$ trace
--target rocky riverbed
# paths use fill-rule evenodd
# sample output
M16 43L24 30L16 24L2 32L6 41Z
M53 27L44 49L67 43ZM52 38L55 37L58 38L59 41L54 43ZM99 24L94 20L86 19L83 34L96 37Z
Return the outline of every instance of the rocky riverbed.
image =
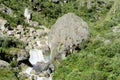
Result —
M24 48L16 52L14 50L9 52L12 53L10 54L17 55L17 62L19 63L18 66L19 66L23 69L22 70L19 74L20 75L25 75L27 80L52 80L52 76L51 74L54 70L54 62L57 60L62 60L66 58L66 56L73 52L75 50L80 48L82 43L87 41L89 37L89 28L86 22L85 22L79 17L72 13L68 13L59 18L58 19L51 29L49 29L44 26L42 26L38 25L37 29L34 27L24 27L21 25L19 25L15 28L10 28L10 27L8 24L6 27L7 21L2 19L1 20L1 25L0 29L1 33L0 35L3 37L6 36L13 37L20 41L24 42L25 46ZM31 21L28 21L28 22L29 23ZM30 19L26 19L28 20ZM69 22L68 20L69 18ZM7 66L7 63L6 64Z

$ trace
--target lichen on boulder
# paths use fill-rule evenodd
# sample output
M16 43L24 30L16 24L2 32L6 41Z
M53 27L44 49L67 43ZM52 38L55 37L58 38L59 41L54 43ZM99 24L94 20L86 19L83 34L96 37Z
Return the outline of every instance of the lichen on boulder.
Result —
M68 13L59 18L58 19L54 25L52 27L50 32L48 36L49 38L48 40L50 49L51 51L51 60L58 59L64 59L66 57L67 53L71 52L69 51L73 51L76 49L74 48L80 47L82 43L88 40L89 36L89 28L87 24L84 20L73 13Z

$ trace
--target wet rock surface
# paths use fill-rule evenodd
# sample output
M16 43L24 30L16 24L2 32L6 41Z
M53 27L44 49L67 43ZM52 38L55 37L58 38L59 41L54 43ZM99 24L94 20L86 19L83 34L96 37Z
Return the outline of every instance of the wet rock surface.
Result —
M27 69L23 70L22 74L25 74L29 80L52 80L52 78L51 74L54 70L54 66L51 62L52 60L59 59L65 59L67 54L72 51L74 51L76 47L79 47L82 43L83 41L87 41L89 37L89 28L86 22L84 21L79 17L72 13L70 13L66 14L59 18L58 19L54 25L52 26L51 30L45 27L46 26L41 26L36 22L30 20L30 14L31 14L26 8L24 15L30 26L35 26L33 27L25 27L21 25L17 25L17 27L12 29L7 29L9 28L4 26L7 22L6 20L2 20L1 18L0 31L0 35L4 37L5 36L14 37L14 38L23 42L24 42L25 46L23 49L17 50L12 50L10 51L10 55L15 56L15 59L13 56L13 60L17 60L18 62L18 66L22 66L23 67L27 65ZM7 62L6 65L0 64L4 67L8 66ZM40 26L39 27L38 29L33 28L36 26ZM27 64L28 63L30 64ZM22 65L23 64L25 65Z

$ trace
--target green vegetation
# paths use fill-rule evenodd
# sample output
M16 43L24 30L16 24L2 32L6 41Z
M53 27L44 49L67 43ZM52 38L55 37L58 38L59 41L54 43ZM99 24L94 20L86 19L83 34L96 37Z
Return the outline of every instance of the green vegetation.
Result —
M0 80L17 80L17 77L16 79L15 75L11 70L7 69L0 69Z
M87 47L83 47L80 51L73 52L76 54L72 54L68 56L66 60L62 61L60 65L57 65L57 66L54 73L53 74L53 80L120 80L120 32L115 32L117 33L112 32L112 28L117 25L120 29L120 6L119 8L120 3L119 0L70 0L66 3L61 2L59 3L54 3L50 2L47 0L34 0L34 2L30 2L26 0L18 0L20 1L12 0L0 0L0 3L2 3L13 10L13 12L16 16L17 17L10 16L4 13L0 12L0 16L9 21L7 22L9 22L11 26L15 26L19 24L26 26L26 24L24 21L23 13L26 6L27 7L33 12L32 19L34 21L38 21L40 25L44 25L50 28L51 25L55 22L57 18L68 12L72 12L83 18L88 24L90 28L90 34L91 34ZM8 52L10 48L8 47L23 48L22 44L18 45L16 45L20 42L16 42L11 45L8 45L14 40L8 39L0 39L0 53L8 53ZM2 70L5 72L0 72L0 79L3 80L14 80L13 77L14 79L12 72ZM36 5L36 9L32 8ZM7 76L8 78L5 77Z
M104 41L101 41L102 38L98 39L96 39L90 40L89 44L87 45L88 47L82 50L77 53L69 55L66 60L62 61L60 65L59 65L54 73L54 77L53 75L54 80L80 80L78 79L83 80L119 80L120 78L120 69L119 71L120 63L120 58L119 60L120 54L120 43L119 39L115 39L115 37L112 42L108 44L105 44ZM120 35L115 36L117 37L120 36ZM113 35L108 35L111 36Z
M0 37L0 47L5 48L9 48L13 47L18 48L24 48L25 44L24 46L24 43L12 37Z
M0 67L0 80L24 80L22 79L23 77L20 78L18 77L19 71L16 67L17 65L17 60L13 60L13 57L16 58L16 55L12 55L8 53L11 51L13 51L18 50L24 48L24 46L25 46L23 42L21 42L18 40L14 38L10 37L0 37L0 59L4 60L10 63L10 68L5 68L1 69Z
M68 56L66 60L63 61L62 60L60 65L56 67L56 69L54 73L53 74L53 80L120 80L120 69L119 71L120 63L120 36L119 32L114 33L112 30L113 27L116 26L120 27L119 24L120 9L118 8L119 4L118 0L113 1L115 2L110 2L106 0L105 1L99 0L95 1L93 0L93 2L92 4L91 2L92 7L88 9L86 6L81 7L81 9L77 12L75 13L77 14L82 17L83 17L84 20L87 21L90 27L90 32L91 34L89 42L85 48L80 51L76 52L75 53ZM77 4L79 4L78 2ZM114 11L115 9L115 13Z
M9 54L10 51L15 51L16 50L23 49L25 46L26 45L22 42L14 38L10 37L0 37L0 59L7 60L5 61L11 62L13 58L13 55ZM15 56L14 55L14 57L15 57Z
M25 77L23 76L18 76L19 72L17 68L10 69L8 68L2 68L4 69L0 69L0 80L25 80Z

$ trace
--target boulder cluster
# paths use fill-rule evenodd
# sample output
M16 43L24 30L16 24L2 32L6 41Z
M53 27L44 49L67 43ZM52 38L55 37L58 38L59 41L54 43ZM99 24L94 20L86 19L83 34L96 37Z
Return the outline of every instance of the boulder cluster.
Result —
M53 25L51 29L49 29L44 26L40 26L36 29L35 27L25 27L22 25L16 25L18 26L14 28L10 28L7 21L3 19L0 19L0 36L4 37L7 36L16 38L16 39L21 41L25 43L26 44L25 48L18 51L17 52L13 50L14 51L10 51L10 54L15 55L17 55L17 61L23 61L27 59L28 61L28 58L32 66L32 69L31 67L27 68L27 69L25 73L32 75L31 74L30 72L33 72L34 76L38 75L41 77L50 77L50 73L54 70L54 68L53 64L56 59L59 60L65 59L67 55L75 50L77 49L75 48L81 48L81 45L88 40L90 34L89 33L89 28L86 22L82 19L73 13L68 13L59 18L58 19L54 25ZM39 62L42 60L37 58L42 57L42 55L47 55L48 58L50 58L48 62L45 62L43 57L43 62ZM7 62L5 66L4 64L3 67L8 65ZM43 54L47 52L49 53L47 54ZM38 51L40 51L38 52L35 52L35 50ZM41 52L41 56L40 57L40 53L39 52ZM28 17L30 17L30 13L29 15ZM31 19L27 19L27 16L26 19L29 20ZM30 25L30 21L28 22ZM34 57L36 58L34 61ZM32 54L35 53L34 55ZM25 15L26 17L26 13ZM36 62L37 60L38 62ZM35 80L37 80L36 78Z

